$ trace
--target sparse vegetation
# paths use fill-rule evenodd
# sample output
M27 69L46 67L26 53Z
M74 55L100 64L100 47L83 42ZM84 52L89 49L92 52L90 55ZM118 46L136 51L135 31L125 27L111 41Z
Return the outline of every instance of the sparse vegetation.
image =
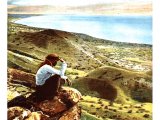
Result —
M114 120L112 119L121 120L152 120L152 46L143 44L136 44L116 42L91 37L87 35L67 32L63 31L49 29L43 29L16 24L11 21L18 19L13 17L9 18L8 25L8 67L13 68L30 73L35 74L39 63L43 60L45 55L49 53L56 53L58 54L67 61L68 66L66 74L73 83L73 87L78 89L83 95L83 97L79 104L82 108L82 113L81 120ZM30 90L22 86L14 88L11 84L8 91L8 100L20 94L24 94ZM56 67L59 68L59 65Z

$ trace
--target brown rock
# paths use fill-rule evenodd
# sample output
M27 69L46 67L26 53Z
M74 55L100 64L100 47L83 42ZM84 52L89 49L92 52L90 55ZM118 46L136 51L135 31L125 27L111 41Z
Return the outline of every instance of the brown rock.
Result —
M68 100L69 98L72 102L73 103L75 104L79 102L79 101L82 97L81 93L76 89L68 87L62 87L62 92L63 94L66 93L68 94ZM62 99L63 99L63 98L62 97Z
M38 106L42 111L51 115L53 115L57 113L61 112L65 110L67 110L67 108L65 104L65 102L64 104L61 100L60 102L60 99L55 99L51 100L46 100L38 104Z
M49 120L49 116L45 115L41 112L33 112L30 114L29 115L25 120Z
M63 116L58 120L80 120L81 112L80 108L76 105L70 109L63 114Z
M8 81L16 83L20 83L30 87L35 87L35 75L34 75L30 73L25 72L20 70L10 68L9 67L7 72L8 74Z
M25 109L21 107L10 107L8 110L8 116L9 120L17 119L22 120L25 118L23 117L27 117L27 120L50 120L50 118L54 118L62 120L78 120L80 119L80 115L81 113L80 109L77 104L81 98L81 93L75 89L74 88L64 87L63 87L61 91L58 96L57 96L50 100L46 100L39 103L34 103L34 109L31 108L30 110ZM37 112L37 110L39 111L41 112ZM30 100L32 100L31 98ZM19 102L21 102L20 100ZM32 111L34 112L31 112Z
M24 109L20 107L12 107L8 109L8 120L12 120L16 118L16 119L21 120L22 120L31 113L31 111Z
M51 116L52 116L56 115L60 113L60 114L65 111L66 111L74 106L78 103L81 98L81 93L77 90L73 88L67 87L62 87L62 88L58 96L56 96L51 100L46 100L41 102L37 104L36 103L36 107L40 108L43 112Z

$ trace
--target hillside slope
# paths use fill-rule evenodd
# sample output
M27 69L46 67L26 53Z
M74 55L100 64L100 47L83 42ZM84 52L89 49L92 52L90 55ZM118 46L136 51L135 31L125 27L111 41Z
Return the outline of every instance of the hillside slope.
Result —
M67 62L69 67L80 70L87 71L93 70L96 68L106 65L114 66L137 71L151 71L152 50L150 45L131 44L125 43L121 43L104 40L81 34L69 33L70 32L61 31L50 29L43 29L26 26L13 23L9 23L8 40L8 53L9 57L14 55L9 61L9 67L17 65L21 67L19 68L27 69L19 63L15 63L15 59L19 59L18 54L32 58L32 60L38 63L43 60L46 55L50 53L56 53L63 57ZM30 72L36 72L30 67L27 68L33 71ZM29 61L25 64L30 64ZM33 66L38 64L33 63ZM28 57L24 59L29 59ZM30 61L32 64L31 60Z
M100 98L107 99L112 101L115 100L118 102L124 103L130 100L132 101L132 99L137 101L144 102L152 102L152 77L149 75L145 73L140 73L118 68L108 66L106 67L102 67L95 70L91 72L86 76L74 81L74 87L75 87L81 91L84 95L99 96Z
M13 23L14 22L8 22L8 68L14 68L8 70L13 70L19 79L32 83L34 80L34 76L38 67L39 63L43 60L46 55L50 53L56 53L67 61L68 66L66 74L73 82L73 87L77 88L82 94L83 98L80 103L82 109L82 120L89 119L102 120L100 119L135 120L151 120L152 116L151 108L152 108L152 45L139 44L116 42L96 38L86 35L78 33L72 33L51 29L45 29L32 27ZM31 75L28 81L28 77L24 78L25 77L16 74L23 72L29 73L27 75ZM110 106L110 103L114 101L113 106ZM59 66L59 62L58 64L57 69Z
M97 69L90 72L84 77L82 77L78 79L73 82L73 87L74 87L80 91L83 95L83 99L80 103L80 104L84 110L93 115L94 115L98 116L104 120L108 120L108 118L116 120L151 120L152 118L152 76L142 72L137 72L109 66L105 66L107 67L102 67Z

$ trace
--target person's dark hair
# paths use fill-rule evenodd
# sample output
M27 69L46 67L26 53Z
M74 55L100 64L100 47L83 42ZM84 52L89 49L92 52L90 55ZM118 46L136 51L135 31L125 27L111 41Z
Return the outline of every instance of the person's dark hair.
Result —
M40 64L39 68L46 64L47 64L52 66L53 62L60 60L59 59L58 55L56 54L50 54L46 56L44 61L40 63Z
M57 54L50 54L46 56L46 59L51 61L58 60L59 60L59 58Z

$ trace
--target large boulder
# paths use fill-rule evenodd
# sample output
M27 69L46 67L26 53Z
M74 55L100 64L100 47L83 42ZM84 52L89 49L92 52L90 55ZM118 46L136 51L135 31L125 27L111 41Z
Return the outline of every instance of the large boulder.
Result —
M19 107L12 107L8 109L8 120L14 120L12 119L21 120L80 120L81 113L79 112L81 112L78 106L76 104L75 106L66 111L60 116L55 116L49 117L51 116L47 115L40 111L32 112L29 110Z
M17 118L15 119L24 120L22 119L31 120L48 120L52 119L61 120L68 120L70 119L79 120L80 118L81 111L80 108L77 103L78 103L81 98L81 93L77 90L73 88L67 87L62 87L61 91L59 93L57 97L56 95L53 99L49 100L46 100L39 103L35 103L33 101L31 102L32 104L33 102L34 104L33 108L29 109L24 108L22 103L27 104L31 104L29 102L22 100L24 99L18 99L21 101L16 101L15 106L13 104L13 106L8 108L8 119L11 120ZM19 102L20 105L22 105L22 106L17 106L17 102Z
M18 119L19 120L68 120L79 120L81 112L80 108L77 103L78 103L82 96L80 92L77 90L73 88L69 87L62 87L58 95L54 97L54 98L50 100L46 100L39 102L35 102L34 99L34 95L33 93L35 92L34 87L35 83L33 74L27 73L19 70L13 69L8 69L8 87L7 85L8 91L7 95L8 94L7 98L8 102L8 120Z
M8 74L8 82L17 83L19 83L26 86L34 88L35 86L35 75L31 73L29 73L19 70L11 68L8 68L7 72Z

